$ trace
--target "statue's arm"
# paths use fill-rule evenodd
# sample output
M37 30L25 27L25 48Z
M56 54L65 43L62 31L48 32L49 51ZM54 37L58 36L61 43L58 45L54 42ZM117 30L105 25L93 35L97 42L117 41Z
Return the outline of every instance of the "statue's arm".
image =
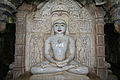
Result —
M56 62L50 55L50 39L49 37L46 41L45 39L45 56L47 60L53 63L57 63Z
M64 61L69 62L73 60L75 55L74 56L75 48L75 41L71 38L69 38L70 45L69 46L70 54L66 60Z

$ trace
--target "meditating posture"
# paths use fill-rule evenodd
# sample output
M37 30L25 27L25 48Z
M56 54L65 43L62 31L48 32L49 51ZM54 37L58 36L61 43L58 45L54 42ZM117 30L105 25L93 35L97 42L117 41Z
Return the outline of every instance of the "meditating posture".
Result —
M88 67L86 66L84 66L76 61L74 61L74 57L75 53L74 55L75 49L75 41L69 36L65 35L66 29L67 29L67 25L65 21L63 20L56 20L55 22L54 20L53 26L54 32L55 34L49 37L48 38L45 42L45 57L47 60L42 62L42 63L36 65L31 68L31 73L34 74L41 74L48 73L61 72L66 71L77 74L88 74ZM52 56L50 53L52 50Z

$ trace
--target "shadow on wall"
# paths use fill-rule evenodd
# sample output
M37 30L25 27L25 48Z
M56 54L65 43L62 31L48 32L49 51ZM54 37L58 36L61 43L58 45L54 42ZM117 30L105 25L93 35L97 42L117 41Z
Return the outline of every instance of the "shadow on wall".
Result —
M7 24L6 26L6 30L4 32L0 32L0 80L3 80L3 76L4 78L6 76L9 69L9 66L14 60L15 46L14 47L15 43L15 24Z
M111 68L110 69L112 70L113 74L115 74L119 79L117 80L120 80L120 34L115 31L114 24L112 23L108 23L110 24L106 24L105 27L105 38L106 50L106 54L107 58L106 56L106 61L110 63L111 64Z

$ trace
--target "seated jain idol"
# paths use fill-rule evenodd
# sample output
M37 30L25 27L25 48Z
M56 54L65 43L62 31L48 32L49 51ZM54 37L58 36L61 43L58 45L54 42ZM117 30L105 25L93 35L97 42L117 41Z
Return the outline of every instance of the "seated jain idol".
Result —
M41 63L36 65L31 68L31 73L34 74L41 74L50 73L61 72L65 71L77 74L88 74L88 67L84 66L76 61L74 61L75 49L75 41L69 36L65 35L65 34L67 27L66 22L63 20L56 20L55 22L54 20L53 27L55 35L53 35L49 37L48 38L45 42L45 57L47 60L48 61L44 61ZM50 51L52 50L52 54L53 56L50 55Z

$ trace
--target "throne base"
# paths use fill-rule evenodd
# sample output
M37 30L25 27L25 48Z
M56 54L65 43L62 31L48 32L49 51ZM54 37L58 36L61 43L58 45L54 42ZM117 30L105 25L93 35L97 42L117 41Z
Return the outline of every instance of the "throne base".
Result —
M40 74L32 75L30 78L30 80L90 80L88 76L84 75L79 75L66 72L58 72L60 73L48 74Z

